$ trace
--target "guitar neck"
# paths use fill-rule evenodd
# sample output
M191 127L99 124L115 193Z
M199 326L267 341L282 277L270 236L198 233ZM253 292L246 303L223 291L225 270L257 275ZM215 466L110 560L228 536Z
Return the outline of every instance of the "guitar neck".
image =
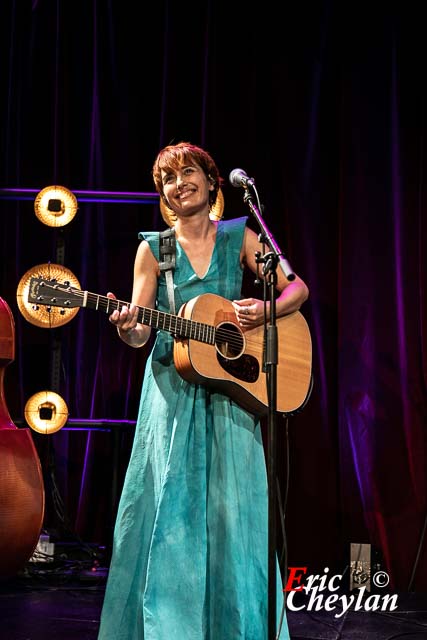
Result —
M137 320L142 324L171 333L176 337L195 340L208 344L215 344L215 327L204 323L197 322L175 315L145 307L138 307L138 311ZM84 291L83 298L81 306L99 311L102 311L109 315L115 310L119 310L124 306L130 307L130 303Z

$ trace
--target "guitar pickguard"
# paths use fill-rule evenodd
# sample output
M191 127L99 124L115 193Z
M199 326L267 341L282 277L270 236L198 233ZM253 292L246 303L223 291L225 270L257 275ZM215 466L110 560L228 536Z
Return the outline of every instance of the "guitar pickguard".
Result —
M244 355L237 359L231 359L224 358L221 354L217 352L217 359L222 368L237 379L249 383L254 383L258 378L260 369L258 361L254 356Z

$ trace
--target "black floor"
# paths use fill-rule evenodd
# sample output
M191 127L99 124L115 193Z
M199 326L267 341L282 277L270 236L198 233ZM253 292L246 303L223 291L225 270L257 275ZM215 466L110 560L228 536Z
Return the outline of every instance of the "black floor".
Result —
M28 564L18 576L0 582L0 640L96 640L107 572L103 567L93 570L86 564L81 562L55 566ZM387 610L366 611L363 606L351 608L343 614L340 603L330 601L330 611L325 610L324 599L317 611L308 609L307 600L294 600L295 607L301 607L300 611L286 611L291 640L392 640L401 638L405 640L427 640L427 594L397 594L397 608L393 611ZM180 638L170 640L186 640Z

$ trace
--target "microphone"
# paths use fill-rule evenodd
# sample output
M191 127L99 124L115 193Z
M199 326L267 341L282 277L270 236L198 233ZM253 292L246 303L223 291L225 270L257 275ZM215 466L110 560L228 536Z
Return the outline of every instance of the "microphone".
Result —
M232 186L237 187L244 187L246 190L250 186L254 186L255 183L253 178L248 177L248 176L244 170L240 168L236 168L231 171L229 177L230 182Z

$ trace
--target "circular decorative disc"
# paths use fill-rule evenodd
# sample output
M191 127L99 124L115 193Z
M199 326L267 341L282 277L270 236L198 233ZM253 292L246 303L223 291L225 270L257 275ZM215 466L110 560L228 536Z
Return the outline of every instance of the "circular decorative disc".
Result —
M217 195L216 201L209 214L210 220L220 220L222 217L224 209L224 197L221 189L219 189ZM172 209L165 204L162 198L160 198L159 206L161 214L164 220L169 227L173 226L176 219L175 214Z
M24 415L29 427L37 432L46 435L60 430L67 422L69 413L68 408L63 398L58 394L48 390L44 390L33 395L27 402L24 409Z
M31 277L38 277L48 280L53 280L61 283L68 282L70 286L75 287L80 289L80 283L74 274L68 269L62 265L58 264L47 263L31 267L22 277L18 285L17 292L17 301L19 310L26 320L37 327L52 329L66 324L76 316L80 307L72 308L51 307L28 302L28 296Z
M48 186L39 192L36 197L34 203L34 210L37 217L43 224L52 227L61 227L66 225L73 219L76 214L78 206L76 198L72 192L66 188L61 186Z

